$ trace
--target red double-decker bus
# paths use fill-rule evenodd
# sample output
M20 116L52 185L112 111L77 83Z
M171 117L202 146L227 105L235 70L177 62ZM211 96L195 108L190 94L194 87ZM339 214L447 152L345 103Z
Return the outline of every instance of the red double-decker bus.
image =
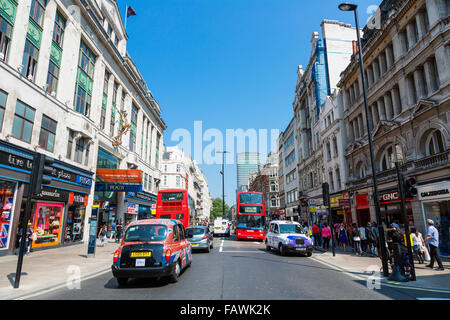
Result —
M193 199L188 194L187 190L183 189L170 189L166 190L159 190L157 198L156 219L173 219L178 220L182 222L185 228L192 226L194 226L195 218L195 207Z
M245 239L265 240L265 207L264 194L256 192L240 192L237 197L236 224L236 229L235 233L238 240Z

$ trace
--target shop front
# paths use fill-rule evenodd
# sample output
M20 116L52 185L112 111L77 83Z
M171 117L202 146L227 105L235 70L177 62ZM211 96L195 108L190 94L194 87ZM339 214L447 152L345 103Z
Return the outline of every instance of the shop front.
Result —
M370 210L369 199L367 194L356 194L355 196L356 208L356 213L357 223L359 227L362 226L367 226L368 222L370 222Z
M345 219L345 209L341 207L341 200L344 198L343 195L338 195L336 196L330 197L330 211L333 224L340 223L338 224L344 223Z
M9 246L11 225L12 225L12 218L14 210L15 196L18 184L16 182L0 179L0 251L7 250Z
M394 189L380 191L380 209L382 220L387 226L394 222L400 225L404 224L403 223L403 218L401 209L401 205L400 194L397 187ZM411 198L406 198L406 210L409 226L414 226L414 220L411 201Z
M138 203L132 202L125 196L129 193L141 193L143 188L142 181L142 170L110 169L97 169L97 172L95 188L95 199L100 206L100 217L98 225L100 229L103 225L107 225L109 231L114 222L122 220L125 225L137 220L139 207ZM123 201L123 208L122 213L118 211L120 201Z
M449 220L450 216L450 181L442 181L444 182L435 183L422 186L417 188L418 190L418 196L421 203L423 215L424 223L429 219L433 220L436 227L439 233L439 248L442 255L447 257L450 256L450 224Z
M156 203L157 197L156 195L144 192L128 192L126 196L126 200L128 201L128 204L133 204L137 205L137 220L153 219L156 218Z

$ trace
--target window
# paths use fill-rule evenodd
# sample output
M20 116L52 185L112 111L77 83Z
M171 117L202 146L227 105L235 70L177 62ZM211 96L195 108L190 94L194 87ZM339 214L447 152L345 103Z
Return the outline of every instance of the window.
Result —
M0 132L2 129L3 120L6 106L7 97L7 93L1 90L0 91Z
M334 191L334 184L333 173L331 172L329 172L329 179L330 191Z
M156 168L159 168L159 154L160 142L161 136L158 132L157 136L156 145Z
M337 139L335 138L333 138L334 155L334 156L338 156L338 152Z
M33 20L40 26L42 27L43 23L43 20L45 12L46 0L32 0L31 2L30 15Z
M6 62L8 56L9 46L11 41L12 31L13 27L0 15L0 60Z
M45 115L43 115L42 119L40 135L39 140L39 146L46 150L50 152L53 152L54 148L55 138L56 132L57 122L51 119Z
M271 207L277 207L277 201L275 196L274 195L271 199Z
M58 66L51 61L50 60L49 65L47 80L47 92L50 94L54 93L55 95L56 93L59 76L59 72L60 70Z
M176 172L180 172L180 169L181 167L178 163L176 167Z
M442 153L445 151L443 136L439 130L434 130L436 131L432 132L428 138L426 146L426 150L427 156L430 156Z
M12 130L12 135L18 139L22 140L29 143L31 142L32 131L33 127L35 113L35 109L34 109L29 106L18 100L16 106Z
M57 11L55 19L54 29L53 36L53 40L58 46L62 48L64 36L64 31L66 23L66 21L62 15Z
M83 41L81 41L80 50L80 55L78 63L78 69L77 82L75 92L75 111L89 117L90 113L91 101L91 97L93 85L93 79L95 59L96 59L93 53L86 45Z
M180 241L179 233L178 228L177 226L173 226L173 240L176 241Z
M402 162L403 158L402 152L400 146L389 146L383 153L381 157L380 164L380 170L382 171L389 170L393 168L394 168L396 159L400 164ZM393 153L395 152L396 154Z
M167 176L165 176L163 177L164 183L163 181L165 187L166 185L167 187Z
M24 54L22 62L23 67L22 71L22 75L29 79L29 80L34 81L34 78L36 70L38 60L39 50L31 44L31 42L27 39L25 43L25 47Z
M275 182L271 182L270 185L270 191L272 192L276 192L276 187Z
M337 183L336 187L338 191L339 190L341 189L341 183L340 170L338 169L336 169L336 175Z
M180 185L180 176L176 176L176 186L179 187Z
M136 150L136 129L138 113L138 108L134 105L132 105L131 120L130 139L129 146L129 150L133 152L134 151Z
M327 143L326 146L327 150L328 160L331 160L332 156L331 158L331 150L330 143Z
M82 163L83 153L85 146L84 139L81 138L76 140L75 149L74 161L79 162L77 163Z
M70 159L72 158L72 153L74 137L75 135L73 131L69 129L68 147L67 148L67 158Z

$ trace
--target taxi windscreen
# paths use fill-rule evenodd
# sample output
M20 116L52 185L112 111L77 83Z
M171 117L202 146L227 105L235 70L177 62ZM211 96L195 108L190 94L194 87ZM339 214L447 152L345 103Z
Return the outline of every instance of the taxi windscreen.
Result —
M125 234L124 241L127 242L141 242L158 241L162 241L166 239L167 235L167 226L163 225L136 225L128 228Z
M280 224L280 233L284 234L287 233L295 233L302 234L304 233L303 229L300 225L294 224Z

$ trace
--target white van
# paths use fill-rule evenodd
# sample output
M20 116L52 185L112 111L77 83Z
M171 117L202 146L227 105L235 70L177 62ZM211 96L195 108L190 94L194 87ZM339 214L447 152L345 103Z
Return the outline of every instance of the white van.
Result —
M214 226L213 235L216 236L225 236L229 237L230 235L230 224L229 220L221 218L216 218L214 221Z

